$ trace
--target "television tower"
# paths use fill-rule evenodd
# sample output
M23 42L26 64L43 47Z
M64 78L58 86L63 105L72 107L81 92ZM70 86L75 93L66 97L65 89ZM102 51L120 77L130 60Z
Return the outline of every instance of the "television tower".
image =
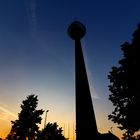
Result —
M92 102L90 91L87 74L85 65L84 58L81 45L81 39L86 33L86 28L82 23L78 21L73 21L68 28L68 33L71 38L75 41L75 77L76 97L76 140L97 140L98 134L98 133L95 116L93 107Z

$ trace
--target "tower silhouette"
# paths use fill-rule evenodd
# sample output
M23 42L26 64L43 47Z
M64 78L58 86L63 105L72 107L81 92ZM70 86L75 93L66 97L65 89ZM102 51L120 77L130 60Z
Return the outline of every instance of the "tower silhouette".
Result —
M81 45L81 38L85 36L86 30L85 26L80 22L78 21L73 21L68 28L68 33L71 38L75 41L75 75L76 99L76 140L89 140L89 139L93 140L97 140L98 134L98 133L95 116L92 102L90 90L88 80L86 69L85 65L84 58Z

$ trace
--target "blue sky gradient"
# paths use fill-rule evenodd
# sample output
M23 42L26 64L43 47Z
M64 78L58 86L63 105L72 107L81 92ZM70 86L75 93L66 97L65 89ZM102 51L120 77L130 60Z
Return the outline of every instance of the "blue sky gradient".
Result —
M57 121L62 125L69 123L72 125L75 121L75 110L74 59L74 42L69 37L67 33L67 28L73 20L80 20L87 28L87 35L82 39L82 43L91 89L91 94L93 98L93 102L97 119L98 129L106 133L113 125L114 129L114 133L120 133L111 122L107 120L107 116L112 110L112 105L108 99L109 92L108 87L109 82L107 76L113 65L117 65L117 61L122 58L122 53L120 47L120 45L126 41L130 42L132 38L132 34L140 20L140 7L139 9L140 1L138 0L114 0L116 1L108 0L105 1L101 0L25 0L0 0L0 112L0 126L3 125L3 129L0 130L0 135L9 131L10 129L10 120L15 118L9 114L14 113L16 116L20 110L20 105L27 95L32 94L38 95L39 103L39 107L45 110L49 109L48 120L53 122Z

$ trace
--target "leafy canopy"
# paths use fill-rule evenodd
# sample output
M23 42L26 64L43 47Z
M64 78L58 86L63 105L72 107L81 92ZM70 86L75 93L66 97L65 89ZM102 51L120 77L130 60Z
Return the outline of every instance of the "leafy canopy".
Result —
M37 108L38 102L37 96L33 95L29 95L26 100L22 101L21 107L21 111L18 115L18 119L14 121L11 121L12 124L12 128L10 133L7 138L7 139L11 140L15 139L13 140L26 140L27 137L30 140L34 140L36 137L39 130L38 124L40 124L42 119L41 116L42 115L44 111L42 109L40 110L35 109Z
M44 129L39 133L38 138L37 140L68 140L63 136L62 131L63 131L61 127L59 128L57 124L58 123L48 123Z
M115 123L117 123L119 128L126 131L125 137L130 137L136 132L140 130L140 24L139 24L137 29L135 30L133 34L133 38L131 43L126 42L120 46L123 52L123 57L119 62L119 66L114 66L108 76L108 78L110 81L109 89L111 93L109 96L109 100L112 102L114 107L115 107L113 112L108 117L109 119Z

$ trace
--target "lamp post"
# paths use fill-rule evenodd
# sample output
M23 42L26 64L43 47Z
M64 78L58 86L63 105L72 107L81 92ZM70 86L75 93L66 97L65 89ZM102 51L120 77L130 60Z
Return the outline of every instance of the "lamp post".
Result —
M44 127L45 129L47 117L47 112L48 114L49 110L46 110L45 118Z

